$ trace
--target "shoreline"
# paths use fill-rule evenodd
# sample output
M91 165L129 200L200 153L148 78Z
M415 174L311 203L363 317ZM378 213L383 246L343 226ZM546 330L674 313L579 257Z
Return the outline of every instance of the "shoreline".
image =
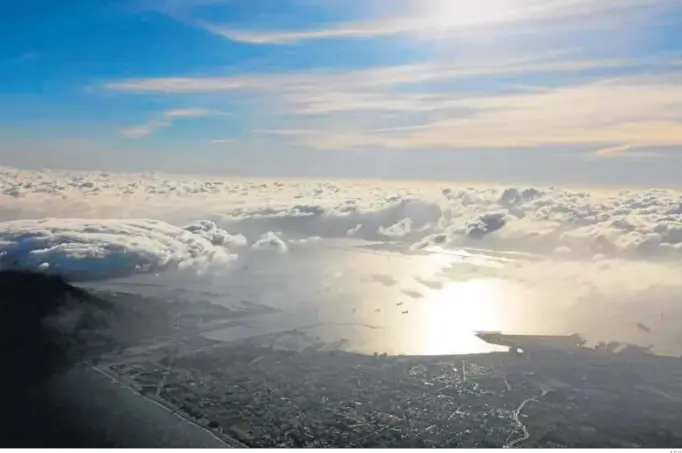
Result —
M191 425L195 426L213 437L217 440L224 443L225 447L234 448L246 448L248 447L235 439L221 432L210 429L207 426L203 426L187 414L164 399L153 396L146 395L138 385L134 381L126 380L120 375L117 376L110 372L104 371L99 365L93 365L88 368L94 371L136 394L139 397L163 409L171 415L176 417Z
M682 431L673 423L682 389L682 360L643 354L610 354L587 348L577 354L539 351L523 359L507 353L466 354L431 356L377 356L334 350L305 349L296 351L272 347L277 334L230 342L211 342L207 346L168 356L170 349L127 358L118 369L107 368L124 382L131 382L138 392L201 426L215 425L215 430L247 447L343 447L362 446L417 447L421 446L502 447L509 444L529 446L668 446L666 439L682 439ZM628 425L628 439L615 438L610 432ZM597 415L617 407L622 408L610 419ZM659 380L664 372L669 376L665 384ZM643 418L631 419L640 410ZM525 404L540 400L542 404Z

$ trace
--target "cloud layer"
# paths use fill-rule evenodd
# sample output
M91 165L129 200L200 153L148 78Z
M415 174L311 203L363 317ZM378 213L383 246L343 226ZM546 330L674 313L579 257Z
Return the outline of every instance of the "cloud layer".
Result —
M390 5L370 2L362 8L333 9L335 20L317 22L318 14L327 10L316 2L291 2L302 19L297 28L278 29L277 20L258 17L251 21L220 24L194 4L158 3L156 9L176 19L227 39L255 45L330 46L352 45L356 39L374 46L406 40L424 50L425 56L396 64L375 56L373 66L358 64L303 66L291 65L289 70L203 75L174 74L164 77L118 79L102 83L100 89L139 95L194 96L201 99L205 93L225 93L223 100L259 113L257 124L238 138L242 144L260 140L298 148L336 150L495 148L499 149L525 149L543 146L594 148L593 158L653 158L659 155L654 148L670 148L682 146L682 123L677 54L637 50L657 25L666 34L667 18L679 14L679 3L669 0L490 0L483 5L477 0L409 0ZM614 51L613 45L628 39L636 40L629 52ZM446 49L453 39L453 50L433 52L433 47ZM580 47L598 41L588 52Z
M85 234L89 228L104 228L103 234L136 237L148 230L163 244L181 242L180 256L160 254L150 262L166 263L210 254L215 246L243 247L251 243L286 251L280 242L315 237L397 241L418 251L431 248L484 247L580 258L599 256L639 259L679 259L682 255L682 193L671 190L568 190L544 187L464 187L440 183L278 181L180 177L160 174L122 175L97 173L31 172L5 169L0 180L1 219L52 217L158 219L182 226L190 224L185 229L165 224L119 224L112 230L105 224L86 227L84 222L56 224L55 229L62 234L70 229ZM4 234L18 240L23 229L31 230L30 238L41 234L41 223L6 224ZM46 247L56 244L50 239L41 239Z
M62 275L71 278L85 280L120 276L140 272L158 271L170 268L201 267L216 262L228 263L233 257L227 247L231 240L230 235L209 222L196 223L186 228L180 228L161 221L153 220L45 219L41 220L21 220L0 222L0 267L27 269Z
M165 274L178 288L200 288L208 284L244 300L270 305L283 297L283 287L290 291L287 307L294 311L304 301L318 301L332 293L341 296L361 280L390 289L393 298L417 304L438 298L438 293L460 282L490 280L505 282L504 304L500 302L501 312L517 330L560 332L569 329L589 332L594 339L629 339L637 336L635 324L640 321L661 330L655 342L663 351L679 351L679 299L682 250L682 192L670 190L583 190L542 187L465 186L445 183L419 183L378 181L248 180L149 174L118 174L41 171L29 172L4 167L0 172L0 265L60 273L72 278L93 279L178 268L184 272ZM302 288L291 283L302 280L312 282ZM633 338L640 343L651 338Z
M250 102L267 104L272 124L286 122L287 128L258 129L251 132L255 136L269 134L296 145L319 149L370 149L525 148L546 145L589 145L601 149L628 149L678 146L682 144L682 98L679 92L679 79L668 58L643 60L609 59L569 59L547 54L547 56L464 60L454 63L438 62L380 67L348 71L327 71L222 77L173 77L114 81L105 85L105 89L133 93L164 93L168 95L186 93L240 92L253 95ZM573 76L572 82L550 86L510 86L506 89L484 93L458 89L456 84L482 77L502 76L509 77ZM609 78L589 76L591 71L615 71L628 72L619 77ZM611 152L609 157L632 154ZM645 75L653 69L660 75ZM133 134L143 131L133 128Z

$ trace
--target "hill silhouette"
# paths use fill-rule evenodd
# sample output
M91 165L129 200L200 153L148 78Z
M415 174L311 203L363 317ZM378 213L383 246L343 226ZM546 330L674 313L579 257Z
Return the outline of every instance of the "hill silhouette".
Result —
M63 331L55 321L60 315L78 305L96 302L103 303L86 291L72 285L62 277L21 270L0 270L0 360L3 364L3 369L0 373L0 379L13 381L17 384L26 385L37 382L59 369L67 365L70 340L68 329Z

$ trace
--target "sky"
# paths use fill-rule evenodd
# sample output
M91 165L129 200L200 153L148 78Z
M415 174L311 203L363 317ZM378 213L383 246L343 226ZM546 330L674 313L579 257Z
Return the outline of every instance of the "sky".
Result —
M682 151L682 3L678 0L72 0L7 0L0 5L0 164L19 167L119 171L155 171L267 177L377 178L638 186L681 186Z

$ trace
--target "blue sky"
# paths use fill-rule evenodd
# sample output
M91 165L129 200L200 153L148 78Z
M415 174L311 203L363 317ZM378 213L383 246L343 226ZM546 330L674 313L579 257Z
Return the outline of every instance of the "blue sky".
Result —
M682 3L677 0L354 0L12 0L0 3L0 163L5 165L134 171L147 170L285 177L362 177L512 181L566 184L678 185L682 139Z

